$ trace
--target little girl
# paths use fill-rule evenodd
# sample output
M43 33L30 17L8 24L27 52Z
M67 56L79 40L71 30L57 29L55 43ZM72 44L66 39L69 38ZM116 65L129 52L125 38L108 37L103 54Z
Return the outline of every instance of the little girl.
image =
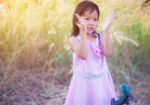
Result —
M73 28L71 36L69 40L69 43L72 49L73 53L73 75L66 100L65 105L111 105L111 99L116 97L113 82L109 71L108 68L105 56L110 56L112 52L112 46L111 39L109 33L109 27L112 19L110 18L107 19L103 28L104 34L102 37L100 34L96 33L96 29L98 22L98 21L100 14L98 6L93 2L89 1L81 1L77 6L74 13L73 20Z

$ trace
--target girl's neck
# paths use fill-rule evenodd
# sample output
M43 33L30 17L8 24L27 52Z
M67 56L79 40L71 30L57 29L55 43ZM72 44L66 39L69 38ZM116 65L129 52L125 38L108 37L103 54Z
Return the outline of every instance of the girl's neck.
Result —
M91 42L92 43L96 43L96 39L92 34L88 34L87 36L87 40Z
M87 32L87 36L90 37L92 37L92 34L88 34Z

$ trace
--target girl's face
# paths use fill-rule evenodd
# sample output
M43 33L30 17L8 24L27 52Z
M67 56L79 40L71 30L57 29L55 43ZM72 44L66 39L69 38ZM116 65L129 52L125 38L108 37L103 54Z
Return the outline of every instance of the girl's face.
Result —
M98 24L98 14L96 10L93 10L92 13L89 9L88 11L85 11L84 14L83 16L82 14L83 20L87 30L87 34L90 35L95 31Z

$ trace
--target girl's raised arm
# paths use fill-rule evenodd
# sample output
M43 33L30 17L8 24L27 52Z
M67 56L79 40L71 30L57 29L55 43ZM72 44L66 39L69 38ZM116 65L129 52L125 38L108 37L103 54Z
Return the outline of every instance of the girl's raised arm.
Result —
M102 43L103 47L105 56L111 56L112 54L112 42L111 37L109 32L109 28L113 20L114 14L112 13L107 16L105 21L104 22L103 27L102 25L103 33L104 34L102 40L103 38Z
M76 23L79 28L79 32L80 40L79 40L75 37L71 37L69 40L70 45L74 52L81 58L85 60L87 59L88 52L87 49L87 40L86 36L87 38L86 31L86 27L83 21L83 18L77 14L76 15L76 16L78 20L78 22Z

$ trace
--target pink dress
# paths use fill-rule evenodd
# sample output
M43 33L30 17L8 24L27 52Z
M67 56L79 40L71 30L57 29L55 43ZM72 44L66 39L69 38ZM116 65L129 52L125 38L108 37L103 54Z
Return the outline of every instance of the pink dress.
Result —
M100 49L98 37L96 37L96 41L97 43L93 44L95 43L88 42L88 56L87 60L84 60L79 57L73 51L73 74L70 85L67 97L66 96L66 100L65 105L111 105L111 100L112 98L116 98L113 81L106 62L105 56L102 57L102 54L100 53ZM80 39L78 36L77 38L80 40Z

